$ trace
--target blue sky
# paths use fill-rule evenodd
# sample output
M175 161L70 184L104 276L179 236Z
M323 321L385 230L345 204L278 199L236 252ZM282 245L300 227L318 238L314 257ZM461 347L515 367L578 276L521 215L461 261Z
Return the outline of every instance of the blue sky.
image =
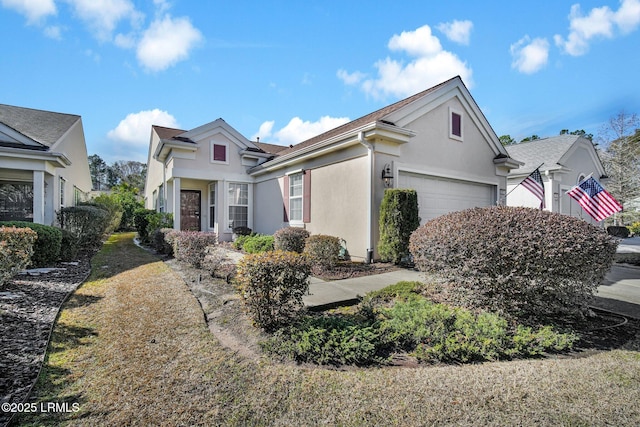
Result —
M309 1L81 0L0 0L1 62L0 103L81 115L89 154L99 154L108 164L121 159L146 162L151 123L189 130L221 117L246 137L272 143L292 144L430 87L459 74L498 135L508 134L518 140L530 135L553 136L563 129L582 129L597 136L603 125L618 112L640 113L640 0L544 1L534 2L504 1Z

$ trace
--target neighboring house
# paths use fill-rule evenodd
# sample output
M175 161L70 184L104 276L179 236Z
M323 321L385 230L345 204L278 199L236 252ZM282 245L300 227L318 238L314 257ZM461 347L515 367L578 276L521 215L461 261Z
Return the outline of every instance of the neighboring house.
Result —
M216 231L221 240L231 240L234 227L246 226L260 233L270 234L285 226L305 227L311 234L327 234L343 238L353 259L377 258L379 208L385 188L412 188L418 191L421 222L446 213L471 207L495 205L506 193L508 172L521 164L511 159L460 78L456 77L441 84L291 147L276 146L249 141L221 119L188 131L152 126L145 194L147 208L174 213L174 228Z
M0 220L23 220L52 226L56 220L56 212L62 207L75 205L78 201L86 198L92 187L81 116L25 108L0 104Z
M507 150L512 158L525 163L520 169L511 171L508 178L508 188L507 205L514 206L523 206L536 208L540 206L539 200L527 189L519 184L532 172L539 167L543 181L545 193L545 210L582 218L591 223L596 223L580 206L575 200L565 194L566 192L590 175L603 184L602 180L606 177L603 165L591 141L581 136L568 134L506 146Z

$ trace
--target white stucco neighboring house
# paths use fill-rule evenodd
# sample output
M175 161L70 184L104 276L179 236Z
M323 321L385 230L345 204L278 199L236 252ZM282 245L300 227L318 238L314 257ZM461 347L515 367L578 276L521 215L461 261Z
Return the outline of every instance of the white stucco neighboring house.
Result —
M521 164L511 159L460 78L455 77L438 85L295 145L284 147L249 141L221 119L188 131L152 126L145 197L146 207L174 213L174 228L217 231L220 240L231 240L233 227L247 226L256 232L270 234L285 226L305 227L311 234L328 234L344 239L352 259L377 259L379 208L386 188L412 188L418 192L421 222L443 214L472 207L495 205L506 194L508 173Z
M24 220L51 226L56 220L56 212L62 207L75 205L78 201L86 199L92 187L81 116L0 104L0 220Z
M511 157L524 163L521 168L510 172L508 179L508 186L507 205L537 208L540 204L539 200L528 190L519 184L538 167L541 173L545 192L545 210L582 218L589 223L597 223L580 206L575 200L565 194L566 192L590 175L607 187L602 180L606 179L604 167L592 142L588 139L578 135L565 134L557 136L506 146Z

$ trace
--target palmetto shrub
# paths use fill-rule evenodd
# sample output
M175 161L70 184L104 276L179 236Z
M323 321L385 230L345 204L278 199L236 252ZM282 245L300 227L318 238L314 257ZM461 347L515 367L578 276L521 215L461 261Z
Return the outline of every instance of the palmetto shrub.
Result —
M245 255L237 265L236 285L245 304L249 315L256 325L266 330L274 330L298 317L304 307L302 297L308 291L309 283L310 267L305 257L294 252L272 251L255 254Z
M486 208L476 208L441 216L426 223L413 233L410 240L410 251L419 270L439 273L451 281L457 302L469 307L484 308L523 318L583 312L613 262L617 242L600 229L578 218L527 208L497 206Z
M286 227L276 231L274 234L274 248L277 250L290 251L300 253L304 251L306 240L311 234L305 229L297 227Z

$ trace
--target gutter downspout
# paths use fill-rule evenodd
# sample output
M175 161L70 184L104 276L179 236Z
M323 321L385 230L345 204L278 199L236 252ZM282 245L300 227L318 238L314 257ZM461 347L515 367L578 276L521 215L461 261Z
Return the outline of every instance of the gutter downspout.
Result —
M373 146L364 139L364 132L360 131L358 134L358 142L367 148L368 165L367 170L369 178L368 185L368 196L367 209L368 213L366 222L367 226L367 248L366 263L370 264L373 260L373 235L372 226L373 218L372 220L373 198L374 197L373 190L373 163L374 159L373 152Z

